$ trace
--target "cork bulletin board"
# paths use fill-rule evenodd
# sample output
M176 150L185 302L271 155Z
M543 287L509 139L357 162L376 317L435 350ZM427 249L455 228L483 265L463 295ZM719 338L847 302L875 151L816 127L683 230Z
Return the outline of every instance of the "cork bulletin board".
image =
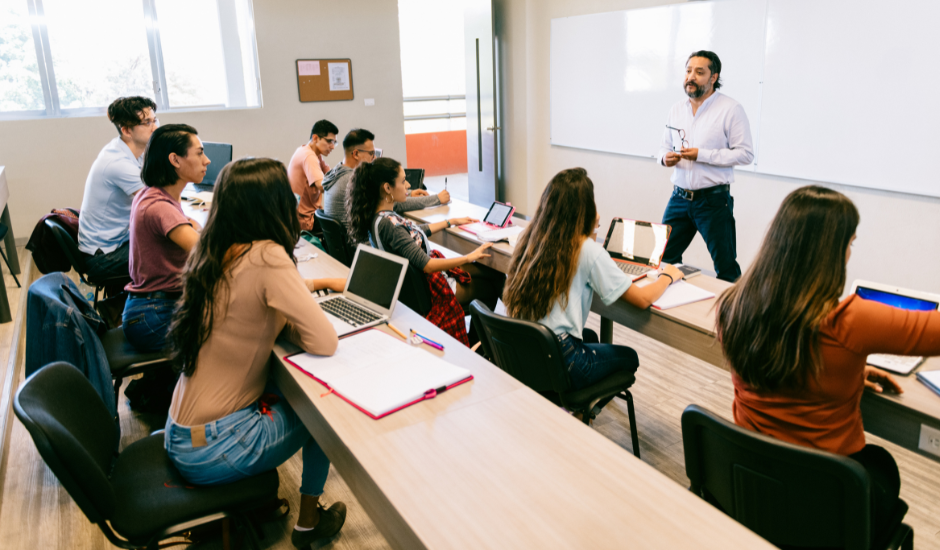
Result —
M300 102L352 100L354 96L351 63L350 59L299 59L294 63L297 73L299 97Z

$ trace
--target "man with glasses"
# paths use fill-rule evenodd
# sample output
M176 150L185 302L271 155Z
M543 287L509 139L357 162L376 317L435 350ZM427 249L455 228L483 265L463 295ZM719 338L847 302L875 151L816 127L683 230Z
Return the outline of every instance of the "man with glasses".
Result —
M323 208L327 216L345 225L346 221L345 201L346 191L355 169L360 163L372 163L376 157L373 134L366 129L353 129L345 137L343 143L345 157L342 163L333 168L323 179L323 186L325 193ZM406 202L394 204L395 212L401 213L413 210L418 210L447 203L450 199L449 193L445 190L438 194L432 196L423 190L413 190Z
M734 166L751 164L754 158L749 122L742 106L736 101L716 91L720 88L721 62L716 54L705 50L694 52L687 60L683 89L689 98L674 105L669 114L660 153L660 164L675 168L671 180L675 187L663 217L663 224L671 225L672 231L662 259L668 264L682 263L682 256L697 232L701 233L712 258L718 278L733 282L740 277L741 271L736 259L736 233L730 185L734 180Z
M113 282L119 289L129 278L129 225L133 196L144 187L141 177L141 160L149 138L159 124L155 114L157 105L149 98L135 96L118 98L107 109L108 118L119 134L102 149L92 166L86 181L79 220L78 245L85 258L87 277L91 283Z
M338 129L334 124L326 120L320 120L314 124L308 143L299 147L294 153L288 165L288 174L293 192L299 196L298 209L301 229L307 231L314 231L314 213L320 206L322 202L322 180L330 168L323 159L333 151L336 145Z

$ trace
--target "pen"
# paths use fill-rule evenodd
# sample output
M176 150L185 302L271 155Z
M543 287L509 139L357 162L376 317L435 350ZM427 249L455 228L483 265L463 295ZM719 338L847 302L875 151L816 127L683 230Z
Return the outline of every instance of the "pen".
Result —
M404 340L407 342L407 337L398 329L393 325L391 323L387 323L387 326Z
M445 190L447 190L447 177L445 177Z
M433 348L443 351L444 350L444 346L434 341L429 339L413 330L414 329L410 329L411 334L420 338L422 342L428 345Z

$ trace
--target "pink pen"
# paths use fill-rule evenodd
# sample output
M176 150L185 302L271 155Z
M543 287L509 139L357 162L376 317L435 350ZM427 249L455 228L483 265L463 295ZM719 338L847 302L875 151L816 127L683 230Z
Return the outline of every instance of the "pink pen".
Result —
M417 337L421 343L424 343L431 347L442 351L444 350L444 346L418 333L412 329L410 329L410 332L413 337Z

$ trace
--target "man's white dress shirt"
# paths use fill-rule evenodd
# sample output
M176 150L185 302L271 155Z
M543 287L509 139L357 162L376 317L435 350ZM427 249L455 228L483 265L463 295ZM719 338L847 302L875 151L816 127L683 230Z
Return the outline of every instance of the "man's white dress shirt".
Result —
M689 143L688 148L699 148L697 161L683 159L675 166L671 180L673 184L691 191L734 182L734 165L750 165L754 157L749 123L743 107L735 100L716 91L701 105L693 117L691 99L684 99L671 108L666 125L685 130L685 138ZM664 135L658 161L663 165L665 153L673 150L673 131L664 128ZM681 149L681 143L675 143L677 147Z

